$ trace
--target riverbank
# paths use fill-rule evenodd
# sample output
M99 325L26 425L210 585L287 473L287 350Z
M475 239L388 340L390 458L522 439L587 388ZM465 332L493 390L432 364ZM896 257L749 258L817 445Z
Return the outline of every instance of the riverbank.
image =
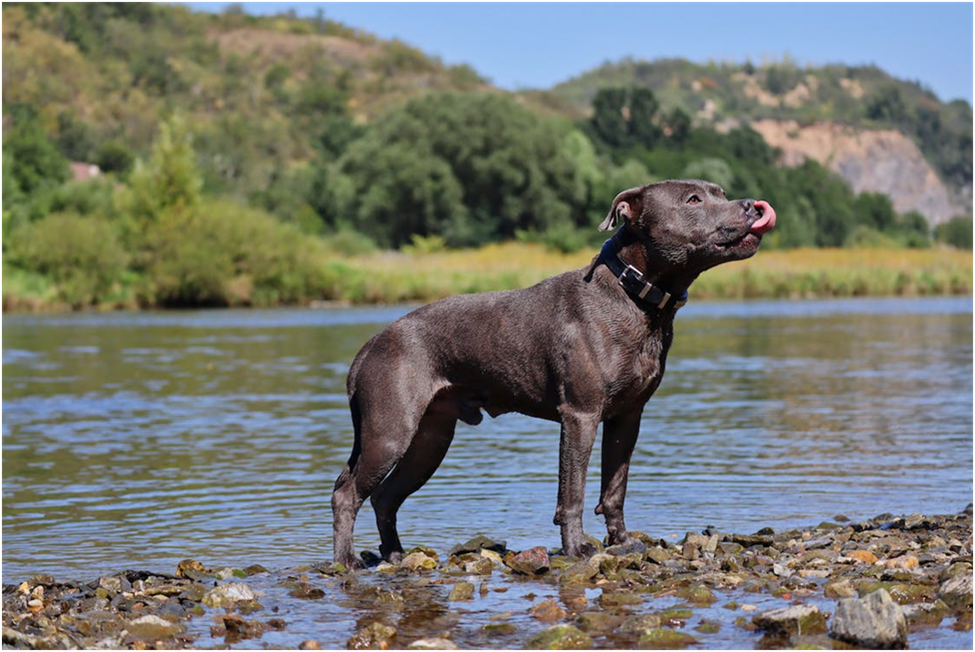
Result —
M382 563L355 574L327 563L273 571L262 567L210 569L198 561L183 561L173 572L125 571L88 582L62 581L46 575L3 585L3 643L16 648L98 647L148 649L248 647L383 649L527 648L534 649L645 648L770 648L921 647L972 649L972 509L971 505L958 515L896 517L888 514L854 524L840 514L816 526L786 531L761 530L751 535L705 530L672 542L635 533L633 543L609 548L587 561L569 559L540 547L518 552L481 536L439 553L424 547L415 548L397 565Z
M423 253L383 252L350 257L333 256L318 263L318 278L307 283L305 292L291 292L285 301L280 293L253 291L253 279L235 276L213 281L224 288L214 292L211 306L246 307L267 307L283 305L424 303L454 294L521 288L562 272L588 265L596 251L560 254L536 244L510 242L469 250L452 250ZM929 249L802 249L760 252L750 260L720 266L703 274L690 289L694 299L820 298L870 296L972 295L973 252L947 248ZM102 310L167 307L151 292L152 281L134 275L107 295L111 298L94 305L72 305L63 300L57 284L41 276L4 267L3 308L5 312L65 311L80 308Z

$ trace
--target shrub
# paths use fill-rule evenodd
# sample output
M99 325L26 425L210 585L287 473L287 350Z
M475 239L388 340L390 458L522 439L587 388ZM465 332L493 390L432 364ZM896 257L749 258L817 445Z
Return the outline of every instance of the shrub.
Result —
M22 227L13 237L9 254L11 260L24 269L44 274L57 284L59 298L75 308L94 304L105 298L124 273L129 259L119 242L111 223L102 217L82 217L67 213L56 213Z
M206 201L186 210L173 210L163 214L146 234L150 254L149 274L154 301L168 306L207 305L269 305L301 302L323 295L326 281L320 264L325 252L317 239L303 234L296 227L280 223L266 213L225 201Z
M972 216L963 216L957 216L946 222L938 225L935 229L935 238L940 242L962 249L971 251L973 248L973 220Z

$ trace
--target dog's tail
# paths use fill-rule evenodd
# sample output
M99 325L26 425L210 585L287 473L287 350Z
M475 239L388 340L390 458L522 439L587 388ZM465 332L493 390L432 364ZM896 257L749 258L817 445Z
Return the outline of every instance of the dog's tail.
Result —
M348 461L339 475L335 483L334 490L337 490L349 480L361 454L361 411L359 405L358 396L357 392L353 391L350 397L350 409L354 433L354 439L352 451Z

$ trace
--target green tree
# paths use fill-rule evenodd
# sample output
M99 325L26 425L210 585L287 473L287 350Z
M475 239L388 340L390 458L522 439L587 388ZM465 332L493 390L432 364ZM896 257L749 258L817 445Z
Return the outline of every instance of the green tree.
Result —
M629 95L629 110L628 131L633 140L648 148L654 147L661 138L662 131L656 123L656 115L659 108L659 103L651 89L644 87L637 87L632 89Z
M5 163L10 162L12 180L21 191L29 195L45 185L58 185L69 177L68 162L55 145L47 136L39 123L29 109L12 111L13 127L5 130L3 149Z
M627 96L626 90L622 88L603 88L598 91L592 100L593 114L591 124L593 131L602 141L611 146L616 147L623 145L627 141L628 129L627 122L623 112L626 104Z
M192 137L185 118L177 112L160 124L159 133L153 145L151 155L147 164L138 161L130 179L133 212L137 218L153 220L163 212L191 207L199 201L202 187L202 180L192 143Z
M935 229L935 237L939 241L961 249L973 250L973 220L972 216L966 216L957 216L939 225Z

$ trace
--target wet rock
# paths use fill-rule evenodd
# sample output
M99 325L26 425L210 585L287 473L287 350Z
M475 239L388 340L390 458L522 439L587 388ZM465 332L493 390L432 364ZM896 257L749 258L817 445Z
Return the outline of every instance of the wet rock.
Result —
M251 576L259 574L268 573L268 570L260 564L254 564L242 569L246 576Z
M417 650L454 650L459 649L456 643L448 639L442 638L423 638L415 641L408 645L406 649Z
M906 646L907 638L907 624L902 610L893 600L886 590L881 589L868 595L865 599L849 598L840 601L830 624L829 635L838 640L870 648L902 648Z
M575 649L592 649L594 645L593 639L587 634L572 625L556 625L545 630L530 638L525 649L577 650Z
M167 620L155 615L146 615L139 618L129 621L125 627L129 634L134 638L145 641L154 641L166 639L173 637L182 632L183 628L178 624Z
M711 590L702 584L695 584L683 587L677 591L676 595L681 598L696 605L705 606L717 601L717 598Z
M654 628L646 631L641 635L638 644L641 649L682 649L687 647L696 643L698 641L694 637L686 633L667 628Z
M660 628L663 624L659 615L655 614L643 614L645 615L634 616L630 617L623 621L619 628L619 633L630 636L641 636L649 630Z
M670 609L659 613L658 616L662 625L666 627L673 627L680 628L685 626L687 620L691 618L694 613L689 609Z
M939 600L930 604L924 603L909 605L902 607L902 611L909 626L916 627L935 627L939 625L947 614L949 610L948 606L943 601Z
M591 559L577 562L568 568L564 570L559 578L560 583L567 584L587 583L599 573L599 565Z
M692 561L698 559L700 556L700 548L692 542L683 543L681 554L683 558Z
M473 600L475 585L468 582L460 582L453 585L447 600L451 602L464 601L469 601Z
M669 551L659 546L655 546L648 548L645 554L645 559L656 564L660 564L671 559L672 555Z
M478 535L461 544L455 545L449 552L450 556L466 553L478 553L482 550L490 550L502 554L506 551L506 541L497 542L483 535Z
M518 631L516 626L511 623L503 622L505 623L490 623L482 626L481 630L488 636L500 636L513 634Z
M206 575L208 572L203 564L198 561L190 559L179 561L176 571L176 576L180 578L187 578L196 579L202 575Z
M857 590L849 580L840 580L826 585L824 588L825 597L835 599L853 597L857 595Z
M322 589L312 586L305 582L298 582L289 592L289 596L300 599L307 600L317 600L325 597L325 593Z
M431 570L436 568L438 564L438 559L434 556L429 555L422 551L413 551L403 557L400 563L401 567L414 571L425 570Z
M567 613L555 600L547 599L532 607L529 611L531 616L543 622L552 622L560 620L566 617Z
M397 631L395 627L378 622L373 622L368 625L352 636L347 642L347 649L389 649L396 635Z
M616 557L624 557L635 554L642 558L647 549L647 544L637 538L633 538L625 543L607 547L604 552L609 555Z
M539 575L548 571L550 567L550 561L545 547L538 546L521 552L506 560L506 565L516 573L527 575Z
M313 640L306 640L299 644L298 649L303 650L320 650L322 649L320 645L317 641Z
M770 610L757 615L753 618L753 622L756 627L765 631L771 635L789 637L807 634L818 634L826 632L826 616L814 605L794 605L788 607Z
M773 543L773 537L770 535L761 534L749 535L738 535L736 534L731 537L732 542L739 544L745 548L748 548L752 546L771 546Z
M220 585L212 589L205 594L201 601L208 606L218 608L224 608L233 606L242 601L252 601L256 599L255 595L251 589L246 585L241 583L231 582L231 583Z
M704 619L693 629L703 634L715 634L720 631L721 625L718 621Z
M604 591L599 597L598 601L602 607L607 608L627 607L639 605L643 603L643 599L640 595L629 593L608 593Z
M594 611L592 612L585 612L578 617L577 621L581 629L589 633L599 634L615 630L623 620L621 616L603 611Z
M949 606L953 608L971 608L973 603L973 579L970 573L964 574L959 574L949 578L940 585L938 593L940 598Z
M228 641L235 641L244 639L259 638L263 635L264 629L263 625L259 622L255 621L248 621L239 615L233 614L223 615L222 620Z

